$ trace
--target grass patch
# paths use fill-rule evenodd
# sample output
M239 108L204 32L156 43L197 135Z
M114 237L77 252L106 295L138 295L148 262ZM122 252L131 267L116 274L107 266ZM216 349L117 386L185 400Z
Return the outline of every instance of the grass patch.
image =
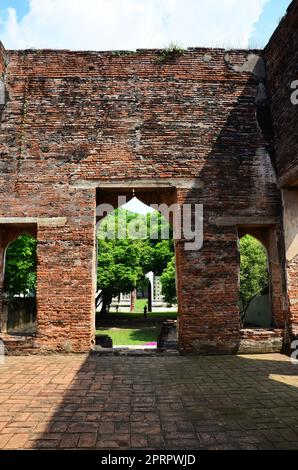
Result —
M146 305L148 309L148 301L145 297L144 299L136 299L135 304L134 313L142 313L144 312L144 308Z
M169 61L173 61L177 57L185 52L184 48L178 44L174 42L171 42L166 48L159 51L159 55L157 59L157 62L161 64Z
M161 326L163 322L169 319L177 320L177 312L159 312L149 313L147 319L144 318L143 312L134 313L126 312L121 313L111 312L108 315L104 316L97 315L97 326L96 333L109 335L112 338L114 346L125 345L144 345L151 342L156 342L161 330Z
M108 335L112 338L114 346L125 345L144 345L148 343L155 342L157 341L157 337L160 332L160 327L151 327L149 328L144 328L140 329L132 328L98 328L96 332L98 334L103 334Z

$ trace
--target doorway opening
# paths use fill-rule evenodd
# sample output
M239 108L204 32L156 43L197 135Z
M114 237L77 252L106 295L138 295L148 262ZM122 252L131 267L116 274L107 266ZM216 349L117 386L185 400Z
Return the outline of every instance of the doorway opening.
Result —
M240 322L242 328L269 328L273 326L272 319L271 293L270 282L269 262L267 250L261 241L247 232L245 235L241 236L239 241L240 257Z
M158 348L178 348L177 320L178 312L176 282L176 269L175 246L171 215L167 217L159 211L154 209L149 205L152 201L151 192L147 190L145 199L142 192L130 191L125 194L127 202L119 205L120 198L115 204L115 197L120 195L114 191L100 191L98 200L102 204L109 203L110 207L105 210L98 219L97 232L97 282L96 305L96 344L102 348L127 349L143 349L154 350Z
M11 335L32 335L36 333L37 323L36 292L37 272L37 241L35 237L30 234L22 233L15 240L10 242L5 249L4 258L4 273L3 288L2 311L3 309L1 331Z

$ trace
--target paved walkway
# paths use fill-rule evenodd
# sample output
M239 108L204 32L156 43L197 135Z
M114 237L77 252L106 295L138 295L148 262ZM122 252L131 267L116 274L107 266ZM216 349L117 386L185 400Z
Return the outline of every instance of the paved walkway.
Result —
M126 449L130 448L177 449L298 449L298 366L293 366L287 357L273 353L273 355L205 357L200 356L146 357L88 357L84 356L8 357L0 368L0 449L71 448Z

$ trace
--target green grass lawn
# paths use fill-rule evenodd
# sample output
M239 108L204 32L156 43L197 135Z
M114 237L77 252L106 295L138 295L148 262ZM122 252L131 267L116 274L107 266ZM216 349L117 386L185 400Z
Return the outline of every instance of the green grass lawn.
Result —
M110 328L98 328L96 332L98 334L104 334L108 335L112 338L114 346L123 345L144 345L151 342L156 342L160 331L160 327L145 327L140 329L134 328L117 328L114 327Z
M144 345L151 342L156 342L158 336L161 330L162 323L168 319L177 319L177 312L160 312L148 313L147 319L144 318L143 311L142 309L141 311L132 313L128 312L119 313L111 312L105 316L97 315L97 334L104 334L108 335L112 338L114 346L123 345ZM138 299L142 301L147 299Z
M148 309L148 303L147 299L136 299L135 304L134 312L137 313L143 313L145 305L146 305Z

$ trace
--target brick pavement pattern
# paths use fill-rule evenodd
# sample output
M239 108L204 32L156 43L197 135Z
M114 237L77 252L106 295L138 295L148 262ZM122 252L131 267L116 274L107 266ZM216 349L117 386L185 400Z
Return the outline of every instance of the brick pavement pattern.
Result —
M0 449L201 449L298 449L298 366L293 365L287 357L277 354L236 356L117 357L79 356L37 356L7 357L4 364L0 366Z

